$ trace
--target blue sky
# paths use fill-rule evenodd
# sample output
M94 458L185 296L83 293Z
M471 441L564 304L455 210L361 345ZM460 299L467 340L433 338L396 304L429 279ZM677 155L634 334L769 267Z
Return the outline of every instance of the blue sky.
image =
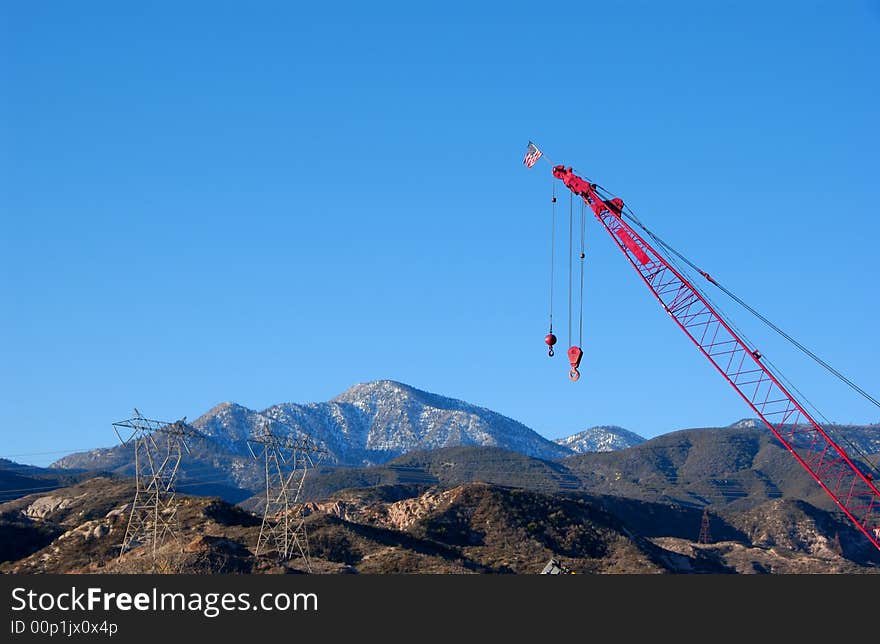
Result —
M585 2L560 5L377 3L305 8L302 3L3 4L0 26L0 454L45 464L66 451L113 443L111 424L137 407L155 418L195 417L219 401L232 400L256 409L280 402L324 401L356 382L389 378L494 408L553 438L597 424L618 424L647 436L685 427L726 424L751 414L667 318L596 222L588 222L583 378L572 385L562 353L548 360L542 341L547 325L550 172L544 162L527 172L521 163L526 141L533 138L555 162L569 163L622 196L646 223L787 330L877 395L877 282L880 4L865 2L708 3ZM832 421L875 422L880 414L750 323L736 307L712 295ZM566 342L565 306L557 307L557 332Z

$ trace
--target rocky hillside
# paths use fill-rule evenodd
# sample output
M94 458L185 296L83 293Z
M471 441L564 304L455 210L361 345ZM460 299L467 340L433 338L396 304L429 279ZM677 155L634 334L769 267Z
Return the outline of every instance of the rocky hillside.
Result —
M600 452L605 452L628 448L645 442L646 438L617 426L608 426L596 426L563 438L556 439L555 442L577 453Z
M623 451L598 454L581 454L564 459L562 463L581 480L583 488L593 492L653 501L662 500L685 504L721 507L748 508L772 499L784 498L805 500L820 506L830 508L826 495L821 489L767 430L732 427L723 429L693 429L669 433Z
M541 492L577 491L582 489L580 479L558 462L533 458L519 453L492 447L455 447L412 452L383 465L364 468L318 468L310 473L303 488L303 499L308 500L320 500L345 489L392 485L420 486L424 488L439 485L446 487L478 482L513 488L519 488ZM260 494L242 504L251 509L259 506Z
M860 546L853 532L833 515L805 503L771 502L747 512L712 514L713 543L696 544L702 511L680 506L582 494L545 494L476 483L450 487L397 485L343 491L321 501L304 504L295 510L306 518L311 554L311 570L321 573L536 573L552 556L579 573L804 572L879 572L877 554ZM255 556L253 550L260 528L259 517L217 499L182 496L179 511L181 539L163 546L155 560L144 546L118 557L118 545L124 533L131 485L110 479L98 478L47 494L33 495L0 505L0 573L149 572L226 573L268 573L306 570L301 558L281 565L271 555Z
M589 452L554 461L537 459L498 448L464 447L412 452L381 466L366 468L319 468L311 473L304 489L305 498L320 498L346 488L388 484L451 485L479 482L549 493L577 491L655 502L667 502L693 507L731 508L745 510L775 499L804 500L826 509L831 509L831 502L822 490L767 430L731 428L684 430L663 435L630 448L603 453Z

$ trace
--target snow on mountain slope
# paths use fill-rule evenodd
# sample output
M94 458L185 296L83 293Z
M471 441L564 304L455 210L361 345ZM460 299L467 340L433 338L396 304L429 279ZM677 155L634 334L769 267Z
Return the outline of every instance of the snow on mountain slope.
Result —
M310 437L330 453L329 462L342 465L360 465L381 464L410 451L455 446L494 446L545 459L556 459L571 455L572 451L544 438L521 423L487 409L461 401L425 392L395 381L384 380L356 385L328 402L299 404L281 403L259 412L231 402L220 403L194 421L192 425L206 436L208 440L194 441L194 455L187 460L202 460L214 467L233 459L238 467L246 467L251 458L246 439L268 422L275 433L291 431ZM119 468L131 462L131 448L117 448L73 454L58 461L55 467Z
M634 446L645 442L646 438L617 426L596 426L564 438L556 439L556 443L568 448L577 453L598 452L607 452Z
M490 410L461 401L425 392L395 381L386 380L355 385L329 402L304 405L285 403L268 408L263 414L306 432L323 443L343 462L354 464L381 463L412 450L465 445L495 446L546 459L560 458L572 453L566 448L556 445L522 424Z

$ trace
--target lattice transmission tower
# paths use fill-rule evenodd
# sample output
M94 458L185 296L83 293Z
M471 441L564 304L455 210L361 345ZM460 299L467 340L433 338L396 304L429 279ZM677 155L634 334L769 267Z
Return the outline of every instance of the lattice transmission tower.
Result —
M173 422L159 421L146 418L135 408L135 417L113 423L114 430L122 445L134 445L136 480L136 489L124 538L120 550L120 555L139 545L150 545L154 557L158 547L169 537L175 538L178 530L177 512L178 508L173 484L184 453L189 453L187 439L201 437L199 432L186 423L186 418Z
M262 524L255 552L256 556L273 551L280 561L287 561L298 555L304 558L307 569L311 572L304 512L298 504L308 470L314 467L316 460L326 455L327 451L319 446L307 436L294 434L289 428L272 432L271 423L267 420L248 440L248 446L254 459L264 460L265 476L265 504Z
M698 539L698 543L703 544L709 544L712 540L710 529L710 519L708 511L708 508L704 508L701 523L701 527Z

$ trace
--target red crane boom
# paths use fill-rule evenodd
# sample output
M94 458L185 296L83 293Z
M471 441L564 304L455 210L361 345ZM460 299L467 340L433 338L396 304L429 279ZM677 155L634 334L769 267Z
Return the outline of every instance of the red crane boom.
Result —
M748 346L710 303L707 298L662 255L624 221L622 215L624 204L619 198L604 200L597 192L597 186L573 173L571 168L557 164L552 171L573 193L583 199L669 315L793 456L873 545L880 550L880 534L876 514L880 508L880 493L871 475L858 467L849 456L810 415L803 406L779 381L764 363L758 349ZM702 273L706 280L714 282L708 274Z

